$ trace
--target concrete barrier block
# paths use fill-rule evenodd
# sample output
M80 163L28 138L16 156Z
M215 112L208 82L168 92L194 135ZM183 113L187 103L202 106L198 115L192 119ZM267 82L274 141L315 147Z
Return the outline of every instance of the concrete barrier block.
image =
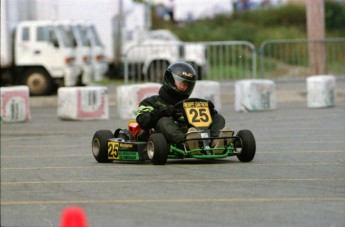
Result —
M272 110L276 109L276 96L275 83L270 80L242 80L235 83L235 111L257 111Z
M215 107L215 109L220 111L221 109L220 87L220 83L216 81L211 81L205 80L203 81L197 81L194 89L190 97L193 98L199 98L203 99L210 100L214 103Z
M334 76L330 75L319 75L315 76L311 76L307 78L307 107L310 108L318 108L331 107L335 105L335 92L336 80Z
M1 87L1 122L28 122L31 118L30 112L29 97L29 88L26 86L13 86L9 87Z
M135 119L136 115L136 113L135 113L139 106L139 103L145 98L154 95L158 95L158 92L162 84L158 83L146 83L144 84L138 84L124 85L117 87L116 95L117 101L117 112L120 118L125 119Z
M109 119L109 102L108 87L94 87L63 87L58 89L58 112L57 114L60 119L73 120L96 120Z

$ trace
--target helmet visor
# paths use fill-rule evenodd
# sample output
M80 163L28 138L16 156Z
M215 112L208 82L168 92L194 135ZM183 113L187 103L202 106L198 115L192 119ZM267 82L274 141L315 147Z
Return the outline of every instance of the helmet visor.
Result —
M181 94L188 95L190 95L192 92L194 88L195 84L195 80L191 79L186 79L188 78L181 77L173 73L172 73L174 80L174 86L177 92Z

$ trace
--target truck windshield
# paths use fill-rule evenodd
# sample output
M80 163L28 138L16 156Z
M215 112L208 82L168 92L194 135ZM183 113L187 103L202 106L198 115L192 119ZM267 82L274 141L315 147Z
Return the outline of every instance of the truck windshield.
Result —
M78 36L78 40L79 40L82 46L86 46L89 47L91 45L88 39L82 26L80 25L76 25L78 26L75 26L76 35Z
M88 37L91 44L95 46L102 46L102 45L96 30L94 26L92 25L91 25L87 27L87 37Z
M66 47L75 47L75 40L70 30L66 29L61 25L59 26L57 26L57 32L61 37L63 44Z

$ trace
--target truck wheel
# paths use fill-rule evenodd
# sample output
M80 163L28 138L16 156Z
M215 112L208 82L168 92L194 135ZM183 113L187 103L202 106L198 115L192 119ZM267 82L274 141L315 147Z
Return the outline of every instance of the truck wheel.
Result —
M152 63L151 63L148 69L148 74L147 72L148 78L149 78L151 82L155 82L162 83L163 81L163 75L164 75L166 70L169 65L169 63L165 61L157 61Z
M100 131L96 131L93 137L92 142L92 151L93 155L97 161L97 162L102 163L108 163L113 161L111 160L109 160L108 157L108 142L107 144L108 139L113 138L113 133L109 130L98 130Z
M164 136L160 133L153 133L149 138L147 144L147 150L148 156L151 161L154 165L163 165L166 163L168 156L168 145Z
M256 149L256 144L255 139L251 131L249 130L240 130L237 134L238 138L239 136L242 142L242 145L236 142L235 143L234 145L236 149L241 149L241 153L237 154L238 159L242 162L248 162L252 161L255 155Z
M30 91L30 95L36 96L47 95L51 93L53 88L53 81L49 74L44 70L42 69L29 69L25 74L24 80L24 84L28 86Z

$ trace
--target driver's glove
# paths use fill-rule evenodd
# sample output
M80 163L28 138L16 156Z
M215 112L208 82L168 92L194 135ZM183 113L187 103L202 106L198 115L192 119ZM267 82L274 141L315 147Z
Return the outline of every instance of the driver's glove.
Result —
M175 110L174 106L170 105L168 105L162 109L158 110L157 110L152 113L155 119L157 120L162 117L172 117L174 115L175 111Z
M166 106L163 110L163 115L167 117L172 117L176 111L173 105L170 105Z

